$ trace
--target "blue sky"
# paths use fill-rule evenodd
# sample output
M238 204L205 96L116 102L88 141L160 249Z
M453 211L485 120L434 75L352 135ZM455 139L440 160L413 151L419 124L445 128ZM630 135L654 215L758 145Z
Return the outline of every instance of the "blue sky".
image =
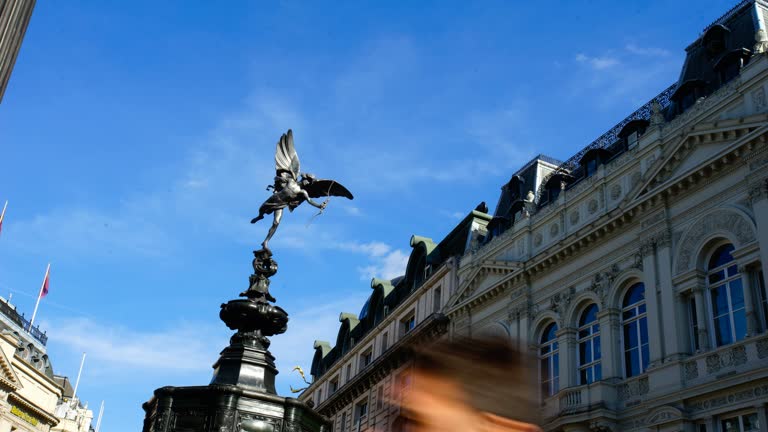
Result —
M56 372L75 377L82 351L88 352L80 393L96 409L103 398L106 402L102 431L134 431L142 426L141 404L161 385L207 385L212 365L231 334L218 319L219 305L246 289L252 251L261 242L269 224L250 225L272 179L275 140L290 126L304 170L342 182L356 195L355 201L332 200L325 214L307 225L315 209L301 208L286 217L271 245L281 266L271 290L291 317L288 334L272 339L279 366L278 387L282 395L301 382L288 372L293 365L310 366L313 339L334 340L340 311L358 312L368 293L371 276L393 277L403 269L412 233L440 239L481 200L494 209L500 187L519 166L540 152L565 160L677 79L686 47L704 27L731 7L734 1L642 1L516 2L492 1L350 2L202 2L38 2L0 111L0 200L10 200L0 243L0 291L30 315L47 261L52 263L51 292L41 303L38 321L50 334L49 351Z

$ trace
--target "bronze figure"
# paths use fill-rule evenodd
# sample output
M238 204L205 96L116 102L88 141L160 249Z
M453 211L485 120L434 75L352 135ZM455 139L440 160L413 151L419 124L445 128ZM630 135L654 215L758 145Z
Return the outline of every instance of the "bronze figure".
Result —
M274 214L273 222L262 245L265 250L269 250L268 243L274 234L282 219L283 209L287 207L291 212L305 201L317 208L324 210L331 196L339 196L353 199L353 195L344 186L333 180L317 179L314 175L300 172L300 165L298 156L294 147L292 131L288 130L278 141L275 155L276 175L274 179L274 185L267 186L267 190L272 189L273 193L260 207L258 216L252 219L250 223L255 223L268 214ZM321 203L311 200L320 197L327 197L325 201Z

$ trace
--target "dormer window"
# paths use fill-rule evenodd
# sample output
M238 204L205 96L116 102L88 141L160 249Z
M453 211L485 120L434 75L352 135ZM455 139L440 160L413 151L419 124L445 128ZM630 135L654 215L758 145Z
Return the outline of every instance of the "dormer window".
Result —
M649 120L638 119L628 122L617 135L622 142L624 149L630 149L637 145L639 138L643 135L650 124Z
M542 204L555 202L558 198L562 190L564 190L567 184L573 180L570 175L563 173L559 173L551 176L545 185L543 200Z
M739 75L742 69L748 62L751 55L751 51L745 48L741 48L727 53L715 64L714 68L717 73L720 80L720 84L723 85Z
M580 164L584 172L584 177L589 177L597 173L597 170L600 165L606 163L612 156L611 152L605 149L599 148L588 150L581 159Z
M730 32L728 28L722 25L714 25L705 34L703 38L703 43L710 60L726 50L727 42L727 37Z
M693 79L685 82L678 87L670 98L677 103L677 113L679 114L685 111L696 103L699 98L704 98L707 94L707 87L704 81L697 79Z

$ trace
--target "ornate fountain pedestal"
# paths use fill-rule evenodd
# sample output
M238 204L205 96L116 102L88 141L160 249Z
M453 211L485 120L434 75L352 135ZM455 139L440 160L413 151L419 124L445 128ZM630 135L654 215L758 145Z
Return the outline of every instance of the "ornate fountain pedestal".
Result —
M278 397L275 388L275 377L278 372L268 348L270 344L268 337L283 333L287 330L288 314L281 308L272 304L275 300L269 293L269 278L277 272L277 265L268 249L254 251L253 269L248 290L239 295L244 298L232 300L221 306L220 317L230 329L237 330L213 367L214 373L210 384L206 386L174 387L163 387L155 390L153 397L142 406L145 412L143 432L180 432L184 431L247 432L331 432L331 423L306 405L293 398Z

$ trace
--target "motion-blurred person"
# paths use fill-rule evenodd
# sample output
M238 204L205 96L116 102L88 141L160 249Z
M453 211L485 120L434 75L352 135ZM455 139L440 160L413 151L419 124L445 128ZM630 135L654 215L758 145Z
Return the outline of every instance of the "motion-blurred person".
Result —
M402 393L401 412L404 431L434 432L510 432L514 431L539 432L537 394L535 364L530 356L518 350L506 339L488 337L440 342L416 353L414 363L412 384Z

